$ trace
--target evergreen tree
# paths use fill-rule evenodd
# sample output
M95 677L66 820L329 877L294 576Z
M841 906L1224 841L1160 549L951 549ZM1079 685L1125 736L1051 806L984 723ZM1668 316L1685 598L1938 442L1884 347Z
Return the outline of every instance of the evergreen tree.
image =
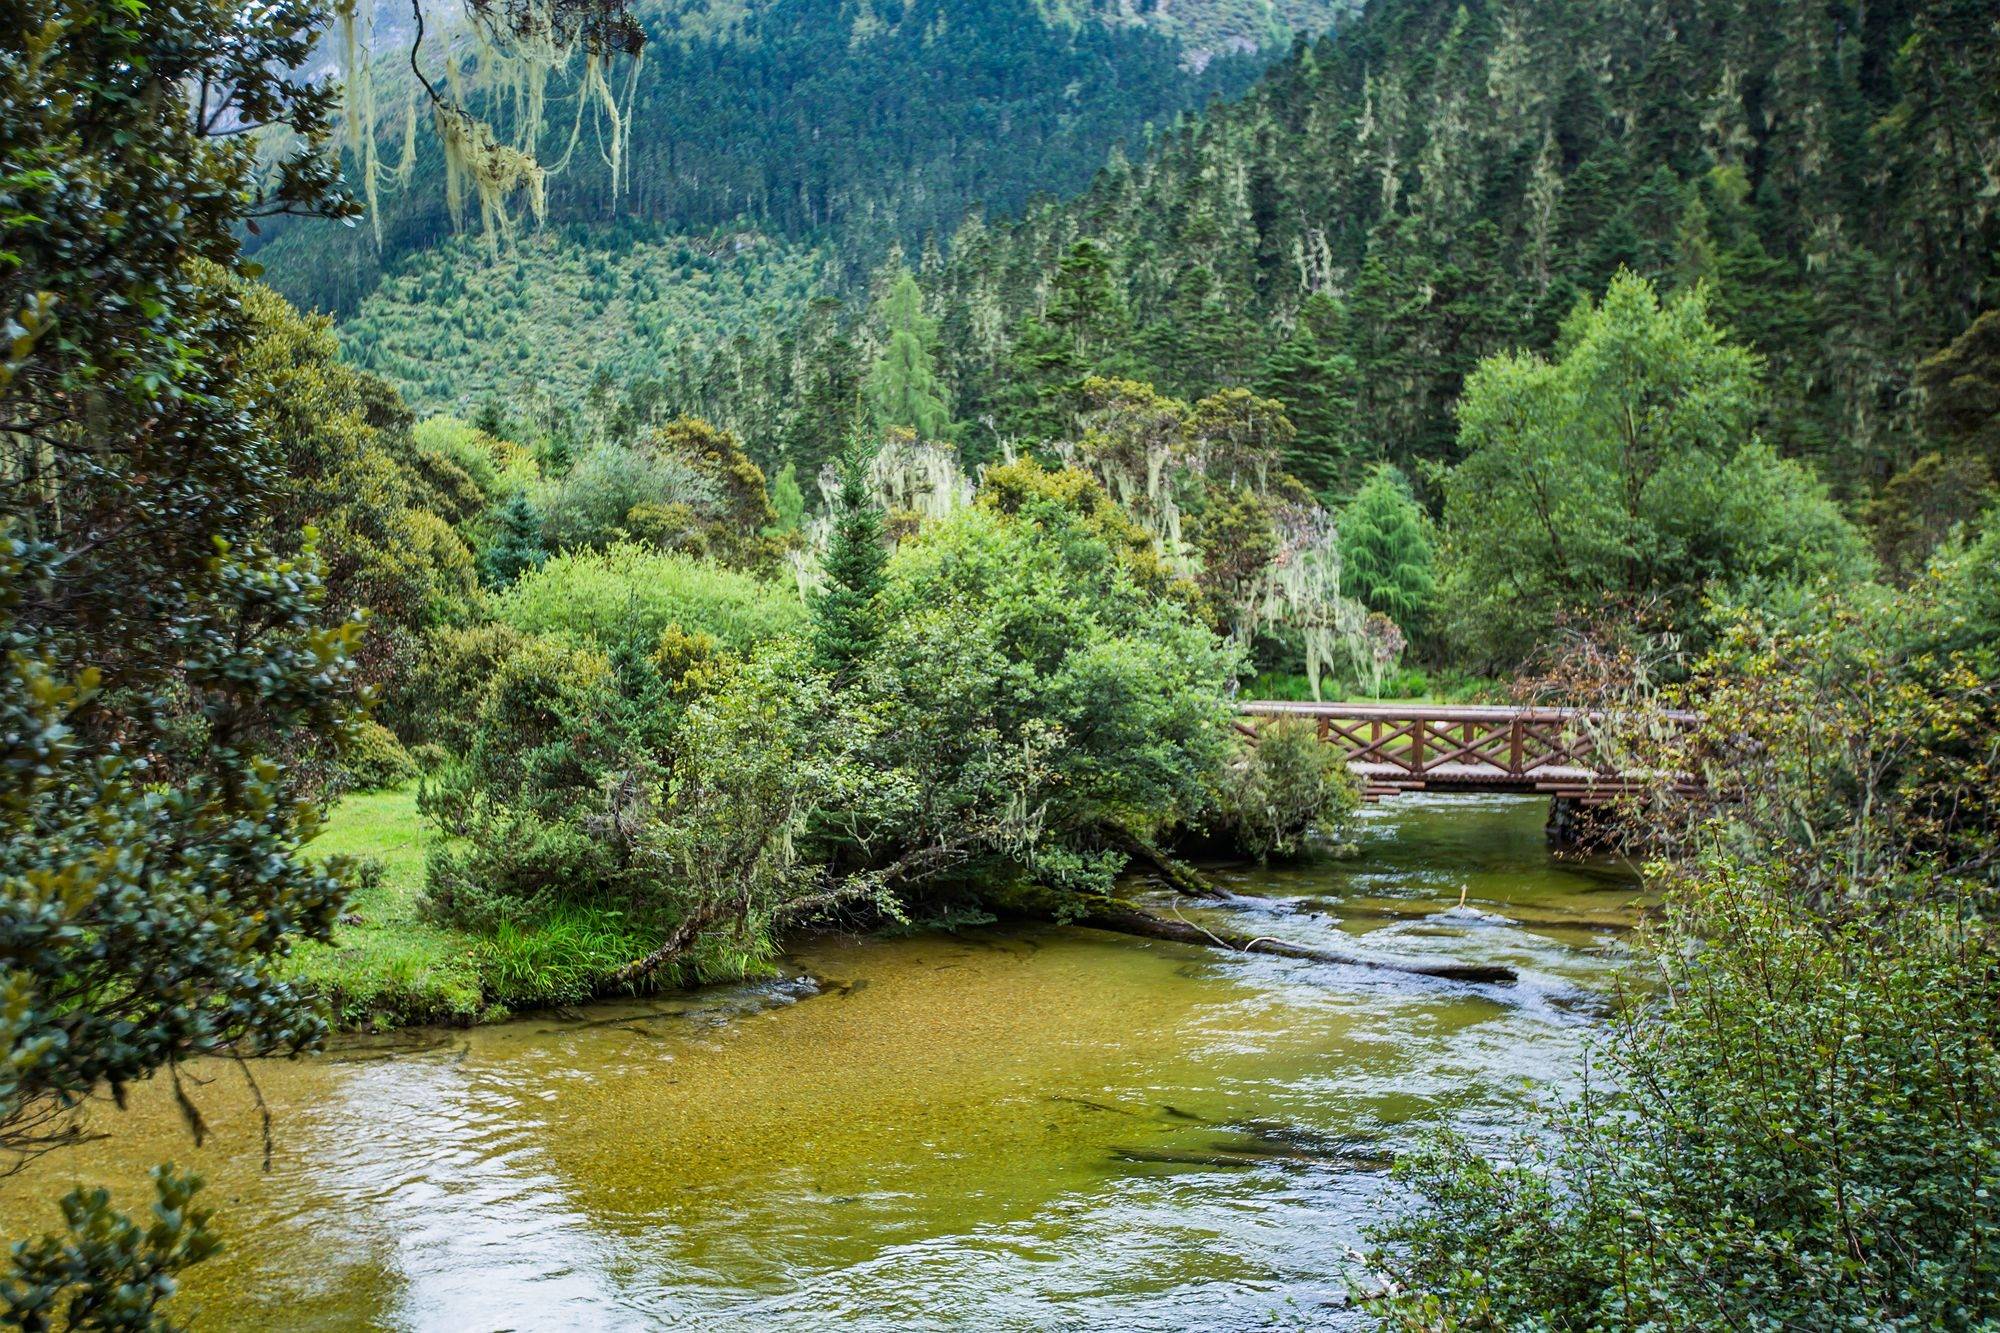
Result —
M1434 556L1427 518L1413 497L1404 476L1391 464L1379 464L1341 512L1339 535L1344 590L1372 610L1388 615L1407 631L1420 627L1431 609L1436 591Z
M813 643L816 658L825 669L836 673L849 669L869 652L880 633L877 600L882 588L887 557L884 519L866 484L867 452L853 444L842 461L839 504L823 568L825 581L813 602Z
M1110 375L1132 364L1125 346L1130 325L1113 283L1111 264L1105 249L1094 241L1079 241L1065 254L1054 277L1048 309L1041 318L1029 317L1016 343L1012 423L1031 438L1054 439L1072 435L1083 400L1083 383L1093 375Z
M771 504L777 518L771 529L774 533L783 534L795 531L803 520L805 499L797 480L795 464L786 461L772 482L770 494Z
M1316 292L1303 303L1293 335L1274 349L1265 367L1259 392L1282 403L1298 434L1287 450L1286 468L1322 494L1339 487L1353 466L1356 445L1352 432L1355 368L1353 357L1342 349L1345 318L1337 300Z
M482 571L489 586L504 588L546 561L548 553L543 544L543 518L524 492L516 491L498 512L498 530L482 558Z
M900 427L914 431L921 439L944 440L951 436L951 412L935 367L936 325L923 313L921 290L907 270L898 270L877 307L877 317L884 331L884 345L865 382L863 392L869 415L878 432Z

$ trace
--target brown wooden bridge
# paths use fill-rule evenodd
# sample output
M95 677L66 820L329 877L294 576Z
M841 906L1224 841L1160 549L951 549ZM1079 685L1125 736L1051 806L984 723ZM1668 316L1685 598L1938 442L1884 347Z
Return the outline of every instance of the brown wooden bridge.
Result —
M1593 736L1599 716L1586 710L1542 707L1468 706L1391 703L1368 704L1250 701L1240 704L1239 729L1254 740L1261 725L1275 719L1303 719L1315 723L1320 740L1343 747L1350 769L1363 781L1366 798L1375 801L1410 791L1490 791L1536 793L1585 804L1601 804L1652 779L1650 774L1620 772L1600 754ZM1666 714L1670 722L1692 722L1693 714Z

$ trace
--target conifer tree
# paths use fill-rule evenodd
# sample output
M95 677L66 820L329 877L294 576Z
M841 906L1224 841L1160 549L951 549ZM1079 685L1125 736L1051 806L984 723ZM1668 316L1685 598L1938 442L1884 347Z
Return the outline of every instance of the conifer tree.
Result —
M1033 437L1048 439L1070 434L1082 405L1082 384L1093 374L1109 375L1131 367L1122 352L1129 327L1124 307L1113 284L1110 260L1102 245L1082 240L1065 252L1053 281L1051 298L1045 316L1027 319L1015 351L1014 425Z
M1400 472L1391 464L1379 464L1342 512L1340 530L1343 583L1347 592L1372 610L1386 614L1407 629L1420 624L1431 608L1435 593L1434 555L1426 518Z
M1335 299L1316 292L1304 301L1293 335L1273 351L1265 366L1259 392L1282 403L1298 434L1287 451L1286 468L1321 493L1338 487L1353 463L1356 447L1353 430L1355 363L1338 340L1345 321L1344 312Z
M887 556L884 519L867 485L866 473L869 456L858 444L851 445L842 462L838 510L824 563L825 580L813 603L813 641L816 657L825 669L837 673L847 670L868 653L879 633L877 598L883 586Z
M541 515L525 494L517 491L498 511L498 532L483 557L483 571L490 587L505 587L546 561L548 553L543 544Z
M944 388L935 370L936 325L923 313L921 292L914 278L905 270L899 270L878 305L878 317L886 333L882 352L873 364L863 389L866 406L874 426L882 431L897 427L908 428L925 440L948 439L951 433L951 413Z

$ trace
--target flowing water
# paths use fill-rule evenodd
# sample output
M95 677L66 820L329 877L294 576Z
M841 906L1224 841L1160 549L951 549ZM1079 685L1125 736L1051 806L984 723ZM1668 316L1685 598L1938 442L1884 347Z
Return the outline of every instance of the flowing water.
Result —
M1359 859L1298 870L1225 872L1218 877L1247 899L1218 909L1238 928L1375 956L1505 962L1521 971L1516 986L1477 986L1144 941L1081 929L1020 927L893 939L819 938L795 950L793 979L522 1020L474 1031L349 1040L325 1057L255 1067L276 1121L269 1170L248 1093L234 1065L214 1064L194 1094L217 1131L196 1151L158 1088L97 1122L116 1136L56 1157L0 1186L0 1235L48 1226L57 1189L80 1179L137 1199L146 1165L168 1156L204 1171L230 1247L191 1275L176 1310L202 1328L595 1329L820 1327L1135 1328L1342 1327L1362 1229L1396 1202L1383 1166L1429 1124L1446 1119L1478 1135L1505 1136L1566 1082L1640 910L1633 880L1611 865L1555 861L1542 842L1540 800L1412 795L1362 813Z

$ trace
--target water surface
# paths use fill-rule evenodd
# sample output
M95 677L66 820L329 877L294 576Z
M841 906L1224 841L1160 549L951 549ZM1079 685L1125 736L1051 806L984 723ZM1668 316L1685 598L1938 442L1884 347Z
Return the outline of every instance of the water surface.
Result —
M1363 812L1358 860L1284 871L1224 870L1218 877L1245 898L1220 909L1179 906L1191 921L1219 911L1235 927L1377 956L1502 961L1521 970L1517 986L1474 986L1144 941L1082 929L1014 927L893 939L823 938L800 944L782 981L523 1019L482 1030L349 1040L323 1058L255 1065L276 1124L269 1171L247 1089L232 1065L206 1066L197 1098L218 1132L197 1152L157 1089L97 1123L115 1134L0 1185L0 1225L8 1235L49 1224L51 1194L76 1179L136 1198L146 1165L168 1156L204 1171L230 1247L191 1276L177 1311L203 1328L569 1329L858 1327L1123 1328L1340 1327L1362 1227L1396 1202L1382 1167L1426 1125L1446 1118L1479 1134L1506 1134L1533 1101L1565 1087L1597 996L1615 976L1639 904L1631 879L1615 866L1554 861L1541 840L1542 802L1508 797L1410 796Z

